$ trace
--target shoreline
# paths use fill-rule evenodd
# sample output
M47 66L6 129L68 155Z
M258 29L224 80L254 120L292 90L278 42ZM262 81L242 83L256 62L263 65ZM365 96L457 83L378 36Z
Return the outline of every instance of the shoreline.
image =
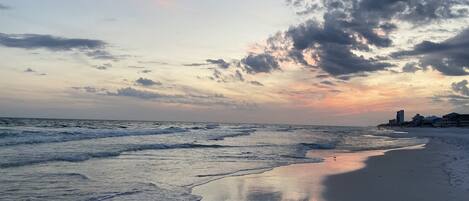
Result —
M383 201L392 200L461 201L466 200L469 193L469 178L468 174L469 160L465 158L469 144L463 141L469 142L469 133L459 130L443 129L407 129L408 133L397 133L396 137L402 136L409 137L424 137L429 138L429 142L421 150L416 147L380 150L349 152L320 152L325 160L321 163L314 163L296 164L278 167L265 172L240 176L233 176L220 179L192 188L192 194L202 197L202 201L223 200L296 200L327 201L344 201L351 200L372 201L379 200ZM309 153L317 157L318 153L315 149Z
M210 181L192 188L192 194L198 196L202 197L204 201L233 200L231 201L248 200L322 200L322 193L324 190L323 182L326 177L338 174L354 171L365 167L365 161L369 158L375 156L383 156L386 152L394 150L417 149L423 147L424 145L413 146L394 149L379 150L349 151L311 150L306 156L313 157L320 157L324 158L324 162L314 163L302 163L276 167L262 172L243 175L230 176ZM243 185L243 189L237 188Z
M324 182L325 190L322 195L325 201L344 201L351 200L372 201L376 200L385 201L405 200L446 201L462 201L467 200L468 190L457 186L451 185L452 181L451 174L447 169L446 165L453 159L447 155L449 149L454 149L453 145L444 142L437 139L431 139L424 149L402 150L394 150L387 152L381 156L373 156L366 160L366 166L361 169L347 173L328 176Z

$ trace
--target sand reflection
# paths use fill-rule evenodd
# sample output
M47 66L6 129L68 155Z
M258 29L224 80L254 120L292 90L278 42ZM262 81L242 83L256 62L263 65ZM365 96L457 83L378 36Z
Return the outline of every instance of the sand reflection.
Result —
M217 201L228 200L235 201L248 200L252 201L277 200L302 200L317 201L324 200L320 197L323 188L322 183L325 176L353 171L364 167L366 159L371 156L382 155L385 151L363 151L365 152L348 153L314 152L308 154L311 156L326 158L323 163L304 164L297 164L278 168L264 173L258 174L234 177L230 177L219 180L197 187L193 189L193 194L204 196L204 201Z

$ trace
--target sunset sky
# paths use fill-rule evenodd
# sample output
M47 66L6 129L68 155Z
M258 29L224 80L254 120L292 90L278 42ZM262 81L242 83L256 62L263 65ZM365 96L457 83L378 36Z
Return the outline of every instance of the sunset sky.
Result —
M85 0L75 1L53 0L0 0L0 116L27 117L197 121L353 125L376 125L394 117L396 110L405 109L408 120L416 113L424 115L441 115L454 111L462 113L469 111L469 0L355 0L347 1L325 0L125 0Z

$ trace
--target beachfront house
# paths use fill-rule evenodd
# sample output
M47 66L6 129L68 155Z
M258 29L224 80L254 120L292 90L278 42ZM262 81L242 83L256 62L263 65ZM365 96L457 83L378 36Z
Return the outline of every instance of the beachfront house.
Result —
M439 121L434 123L434 126L437 127L469 127L469 114L463 114L453 113L449 113L451 114L444 115L442 119Z

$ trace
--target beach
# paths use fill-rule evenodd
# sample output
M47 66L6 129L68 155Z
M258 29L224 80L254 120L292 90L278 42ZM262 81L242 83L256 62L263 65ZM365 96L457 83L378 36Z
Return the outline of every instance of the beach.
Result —
M469 129L449 129L413 128L411 129L403 129L393 134L393 137L410 137L429 138L429 142L424 145L392 150L381 150L350 152L339 152L335 151L320 153L314 150L310 151L308 155L315 156L322 155L325 160L321 163L296 164L277 168L263 173L221 179L194 188L192 193L200 196L206 201L217 200L299 200L322 201L352 201L356 200L365 201L384 201L409 200L416 201L420 200L431 201L463 201L468 199L469 191L469 161L468 156Z
M210 123L92 120L30 119L0 118L0 200L138 200L172 200L195 201L224 192L217 186L199 194L197 189L235 178L244 178L238 176L255 177L263 172L267 174L272 170L273 174L268 177L279 179L274 182L268 179L255 180L249 187L269 189L271 186L284 189L262 190L262 192L281 192L294 200L300 197L309 197L304 193L316 195L324 190L320 188L311 188L311 186L320 186L322 180L312 180L306 178L318 178L326 173L337 174L363 168L367 156L382 154L383 150L415 146L428 141L412 137L394 138L391 131L368 127L315 126L307 125L220 124ZM309 166L315 164L319 167L329 165L323 168L324 174ZM369 150L359 157L355 150ZM345 160L351 161L347 167L342 164ZM275 200L270 198L260 196L262 200ZM335 159L336 163L322 163ZM231 188L235 184L226 184Z
M278 200L344 201L351 200L426 200L463 201L468 193L469 161L467 157L469 140L466 129L441 129L381 130L374 127L356 127L291 125L225 124L182 122L165 122L43 119L24 119L2 118L0 124L0 200L165 200L204 201Z

